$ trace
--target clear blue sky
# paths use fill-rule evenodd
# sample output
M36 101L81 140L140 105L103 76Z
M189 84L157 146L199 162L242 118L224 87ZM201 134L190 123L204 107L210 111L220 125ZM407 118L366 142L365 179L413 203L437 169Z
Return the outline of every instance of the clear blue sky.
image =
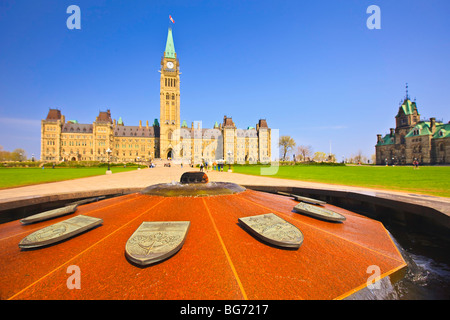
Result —
M21 147L38 158L40 153L40 120L45 118L49 108L59 108L68 120L76 119L81 123L92 123L100 110L111 109L113 118L122 117L126 125L138 125L139 120L152 122L159 117L159 69L169 25L169 13L175 20L173 31L175 46L181 66L181 118L189 123L201 120L204 127L212 127L215 121L222 122L224 114L232 117L238 127L255 126L259 118L266 118L270 127L280 129L280 135L291 135L299 145L311 145L314 151L329 152L329 144L339 160L362 150L367 157L374 153L377 133L386 134L395 124L394 118L408 82L411 97L416 99L422 117L450 120L449 94L450 76L450 0L379 0L255 1L235 0L219 1L117 0L113 1L77 0L0 0L0 144L8 151ZM66 8L73 3L81 8L81 30L68 30ZM381 10L381 30L369 30L366 25L368 5L377 4Z

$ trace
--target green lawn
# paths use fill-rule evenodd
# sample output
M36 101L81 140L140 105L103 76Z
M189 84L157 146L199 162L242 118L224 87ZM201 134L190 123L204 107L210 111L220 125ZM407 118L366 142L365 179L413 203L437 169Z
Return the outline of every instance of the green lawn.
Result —
M353 186L357 186L380 189L405 191L415 193L450 197L450 167L427 167L423 166L418 169L411 167L393 166L329 166L307 165L297 165L295 166L280 166L278 172L270 177L290 179L315 182L320 182ZM264 166L254 165L250 165L240 166L238 165L233 167L233 172L254 175L260 175L260 169Z
M99 175L104 175L107 169L108 168L90 167L85 168L47 168L43 169L39 168L0 168L0 189L28 185L50 182L66 180ZM136 167L114 167L110 169L114 173L122 172L126 171L137 170Z

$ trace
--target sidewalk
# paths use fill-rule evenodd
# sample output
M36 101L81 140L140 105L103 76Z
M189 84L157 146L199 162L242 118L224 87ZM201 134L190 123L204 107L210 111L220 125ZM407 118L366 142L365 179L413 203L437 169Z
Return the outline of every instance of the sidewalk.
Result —
M189 171L199 171L195 168L172 166L174 167L160 167L117 173L112 174L50 183L0 190L0 209L4 208L13 202L18 203L44 197L70 196L76 193L80 198L82 194L95 195L107 192L134 192L151 185L178 181L183 173ZM210 181L230 182L245 186L257 186L290 187L352 192L379 198L405 201L410 203L433 207L450 217L450 198L439 197L386 190L379 190L357 187L327 184L275 178L268 176L253 176L235 173L211 171L206 172Z

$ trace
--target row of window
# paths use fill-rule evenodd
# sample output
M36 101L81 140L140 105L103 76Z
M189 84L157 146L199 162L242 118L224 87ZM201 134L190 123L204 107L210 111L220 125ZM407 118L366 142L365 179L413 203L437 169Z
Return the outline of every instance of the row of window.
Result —
M93 139L93 136L89 134L85 135L76 135L78 136L72 135L68 135L62 134L61 137L61 139Z
M63 146L67 146L65 145L72 146L87 146L87 141L83 140L78 140L74 141L62 141L61 144ZM89 144L90 147L92 147L94 142L90 141Z
M66 126L63 131L66 132L68 131L72 132L76 131L79 132L83 131L84 132L88 132L92 133L92 128L91 128L88 130L85 128L84 127L82 131L78 126L76 130L72 127L71 126L70 130L68 130Z
M173 92L171 96L169 93L166 93L166 100L170 100L170 96L172 100L175 100L175 95Z
M176 87L177 83L177 80L174 78L165 78L165 86L168 87Z

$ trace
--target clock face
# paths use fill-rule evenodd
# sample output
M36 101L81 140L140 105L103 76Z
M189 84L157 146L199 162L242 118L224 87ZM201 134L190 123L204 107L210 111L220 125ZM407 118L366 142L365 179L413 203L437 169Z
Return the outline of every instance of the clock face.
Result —
M167 62L167 67L170 69L172 69L174 66L173 62Z

